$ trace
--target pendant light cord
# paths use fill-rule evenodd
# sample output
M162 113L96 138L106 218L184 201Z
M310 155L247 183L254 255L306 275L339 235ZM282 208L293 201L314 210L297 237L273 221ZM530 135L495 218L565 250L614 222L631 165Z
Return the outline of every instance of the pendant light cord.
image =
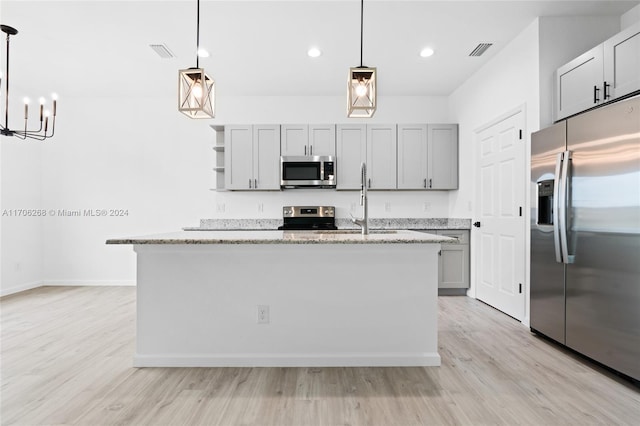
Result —
M197 0L197 39L196 43L197 47L196 54L196 68L199 68L199 37L200 17L200 0Z
M361 0L361 42L360 63L360 68L363 68L363 4L364 0Z
M6 40L6 62L5 85L5 124L4 128L9 130L8 119L8 114L9 108L8 104L9 98L9 55L10 39L10 35L11 34L7 33Z

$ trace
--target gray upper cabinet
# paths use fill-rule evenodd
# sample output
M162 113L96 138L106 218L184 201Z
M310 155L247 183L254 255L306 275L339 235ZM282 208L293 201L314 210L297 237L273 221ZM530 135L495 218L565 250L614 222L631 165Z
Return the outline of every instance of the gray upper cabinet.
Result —
M558 69L555 76L556 82L555 116L556 121L631 93L640 89L640 23L637 23L583 54Z
M372 190L449 190L458 188L458 124L353 124L327 125L309 124L305 125L216 125L211 128L225 137L216 136L215 156L216 190L280 190L280 156L331 155L336 157L337 190L359 190L361 186L360 166L363 161L367 164L367 187Z
M281 156L303 156L308 155L309 145L308 125L281 125Z
M309 147L311 155L326 156L336 156L336 126L333 124L311 124L309 127Z
M387 190L396 189L397 185L397 140L396 125L367 125L366 161L367 167L367 184L369 189L376 190L376 189Z
M458 188L458 124L428 124L428 173L427 188L437 190L449 190Z
M337 126L336 156L337 166L337 189L342 190L360 189L361 185L360 165L363 161L367 166L367 187L373 190L380 189L396 189L396 167L397 144L396 125L376 125L346 124Z
M309 125L282 125L281 156L309 156L313 155L326 156L330 155L334 156L336 152L336 127L332 124L322 125L313 124Z
M413 124L403 124L398 126L398 189L414 189L449 190L458 188L458 124L431 124L427 125Z
M427 124L398 124L397 130L398 136L397 163L398 161L397 182L398 189L427 189L428 177L427 166L428 147Z
M280 190L279 168L280 136L280 125L235 125L225 127L225 188L232 190Z
M604 80L607 85L607 93L603 95L606 99L609 96L613 99L626 95L640 89L640 22L623 31L605 42L603 47L604 65Z
M225 126L225 187L230 190L239 189L248 189L253 179L253 134L251 125L241 126Z
M341 190L360 189L361 182L360 167L361 163L366 161L366 125L354 124L337 125L336 153L337 171L337 189Z
M556 121L585 110L603 102L603 94L601 93L603 81L603 46L599 45L563 66L558 69L556 75Z

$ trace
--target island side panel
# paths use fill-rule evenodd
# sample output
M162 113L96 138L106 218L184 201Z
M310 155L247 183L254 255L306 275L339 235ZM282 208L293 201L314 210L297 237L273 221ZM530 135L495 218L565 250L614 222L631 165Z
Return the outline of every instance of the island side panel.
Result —
M137 308L137 352L133 362L137 366L430 366L441 365L437 349L437 255L440 244L208 244L178 245L146 244L134 246L138 259ZM269 305L270 323L257 324L257 305Z

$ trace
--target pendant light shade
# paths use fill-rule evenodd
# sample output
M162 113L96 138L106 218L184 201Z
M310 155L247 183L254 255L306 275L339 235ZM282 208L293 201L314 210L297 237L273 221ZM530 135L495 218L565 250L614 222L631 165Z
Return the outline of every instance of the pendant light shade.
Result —
M196 67L187 69L179 70L178 85L178 110L191 118L214 118L215 112L214 106L215 102L215 97L214 80L205 73L204 69L199 67L199 54L200 50L199 39L200 7L200 0L197 0L196 53Z
M203 68L191 68L179 70L179 103L178 110L191 118L213 118L215 114L214 105L215 92L214 81L205 72Z
M358 67L350 68L348 86L348 110L347 115L354 118L359 117L367 118L372 117L376 110L376 99L377 95L376 82L376 68Z
M364 0L361 0L361 22L360 45L360 66L350 68L349 72L347 92L347 116L351 118L368 118L373 116L376 110L377 88L376 67L365 67L363 63L363 6Z

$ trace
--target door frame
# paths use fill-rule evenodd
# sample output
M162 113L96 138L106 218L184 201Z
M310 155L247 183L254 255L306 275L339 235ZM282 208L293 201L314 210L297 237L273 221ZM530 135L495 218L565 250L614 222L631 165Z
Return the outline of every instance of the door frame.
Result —
M524 159L523 181L524 201L523 227L524 237L524 288L524 315L522 322L525 326L529 326L530 286L530 215L531 205L530 171L530 133L528 129L529 121L525 102L474 129L474 158L473 162L474 174L474 194L479 194L480 176L480 150L479 137L483 131L519 113L523 115L523 127ZM480 243L478 236L477 228L471 225L471 248L475 254L472 258L470 274L470 289L466 292L468 296L476 299L477 282L479 278L477 266ZM474 208L472 214L475 219L480 216L480 207L475 195L473 201ZM472 223L477 220L472 219Z

